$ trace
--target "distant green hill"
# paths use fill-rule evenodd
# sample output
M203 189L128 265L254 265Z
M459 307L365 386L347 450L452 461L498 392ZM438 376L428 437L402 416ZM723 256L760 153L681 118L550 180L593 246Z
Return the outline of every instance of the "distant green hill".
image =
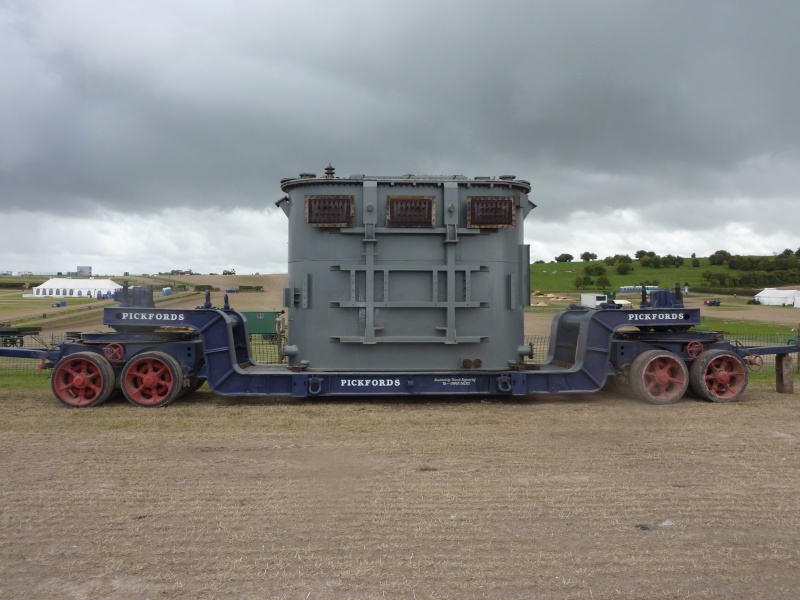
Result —
M617 274L616 265L607 265L603 260L563 262L535 263L530 265L531 281L531 289L546 292L570 292L574 294L582 289L589 291L618 290L622 286L645 284L650 284L672 289L678 282L682 287L687 283L691 290L703 290L713 293L738 293L748 295L765 287L772 287L800 285L800 277L794 269L775 271L786 276L775 279L774 272L768 273L772 280L762 285L745 284L737 285L738 280L753 280L754 274L765 272L746 269L731 268L727 263L713 265L709 258L699 258L697 267L692 266L692 258L686 258L684 264L679 267L670 266L658 268L642 266L640 260L633 260L631 264L633 271L624 275ZM605 267L605 277L610 283L598 286L599 275L588 275L593 283L582 287L576 287L576 280L586 276L585 269L588 266L595 269L599 266ZM765 259L771 261L777 257L747 257L754 260Z

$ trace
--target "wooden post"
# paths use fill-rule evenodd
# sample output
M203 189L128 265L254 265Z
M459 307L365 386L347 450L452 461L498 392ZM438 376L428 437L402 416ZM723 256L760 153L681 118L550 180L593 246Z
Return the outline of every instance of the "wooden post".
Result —
M788 353L781 355L776 355L776 361L775 365L776 371L776 391L779 393L784 393L789 394L793 393L793 382L792 359L792 354Z

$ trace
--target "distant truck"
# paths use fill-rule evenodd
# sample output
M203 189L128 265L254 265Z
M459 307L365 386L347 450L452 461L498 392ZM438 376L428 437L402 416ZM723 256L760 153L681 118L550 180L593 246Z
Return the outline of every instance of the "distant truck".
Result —
M720 299L716 298L716 299L705 300L703 305L712 306L721 306L721 302Z
M234 269L225 269L227 270L223 270L222 274L225 275L236 275L236 270Z
M606 294L581 293L581 298L580 305L590 308L596 308L600 305L609 301Z

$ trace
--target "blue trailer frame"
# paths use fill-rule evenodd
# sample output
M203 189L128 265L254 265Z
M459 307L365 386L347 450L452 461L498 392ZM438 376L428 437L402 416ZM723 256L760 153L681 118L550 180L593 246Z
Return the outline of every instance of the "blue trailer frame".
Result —
M610 303L595 309L574 305L554 316L547 358L539 364L523 361L510 365L507 370L462 369L455 371L320 371L309 365L262 364L252 359L246 317L229 306L226 294L224 308L212 307L209 292L204 305L195 309L157 309L142 301L143 306L105 307L102 321L116 332L80 334L53 348L1 348L0 355L42 359L46 367L57 369L53 389L57 398L69 406L95 406L112 394L104 379L121 388L143 386L145 377L170 378L164 394L127 398L139 406L163 406L205 382L215 394L238 397L290 396L295 398L373 396L517 396L592 393L602 389L612 377L628 381L638 357L650 354L667 357L667 367L681 372L680 362L688 367L711 351L747 365L748 359L767 354L779 355L798 352L797 345L749 347L731 343L716 332L691 332L691 328L700 323L700 309L683 307L682 302L660 302L629 309ZM150 359L144 366L156 375L131 373L129 365L141 356ZM669 403L681 397L658 398L645 384L644 399L656 403ZM739 382L735 396L717 397L711 392L706 399L718 401L736 400L744 390ZM532 354L533 348L520 347L520 354ZM743 371L733 362L733 370L740 379ZM634 378L645 379L647 374L636 373ZM86 390L94 390L94 396L85 397ZM661 372L653 371L652 377L663 376Z

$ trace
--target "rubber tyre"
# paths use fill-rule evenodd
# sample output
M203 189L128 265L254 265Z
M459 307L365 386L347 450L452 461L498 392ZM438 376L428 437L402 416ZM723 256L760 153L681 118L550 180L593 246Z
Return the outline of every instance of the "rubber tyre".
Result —
M683 360L676 354L661 350L650 350L636 357L631 365L629 378L631 390L634 396L649 403L661 405L672 404L679 401L684 395L689 385L689 377L688 370Z
M158 351L142 352L135 356L124 366L120 379L120 386L127 400L137 406L147 408L155 408L165 406L174 401L181 393L183 389L183 374L179 363L171 355Z
M748 370L746 365L738 355L729 351L717 349L706 351L692 363L689 373L689 380L692 391L695 395L702 399L719 403L737 402L748 386Z
M100 354L89 352L79 352L64 357L56 364L51 377L51 388L57 400L69 407L76 408L86 408L96 406L103 403L111 396L115 389L115 374L113 368L107 359Z

